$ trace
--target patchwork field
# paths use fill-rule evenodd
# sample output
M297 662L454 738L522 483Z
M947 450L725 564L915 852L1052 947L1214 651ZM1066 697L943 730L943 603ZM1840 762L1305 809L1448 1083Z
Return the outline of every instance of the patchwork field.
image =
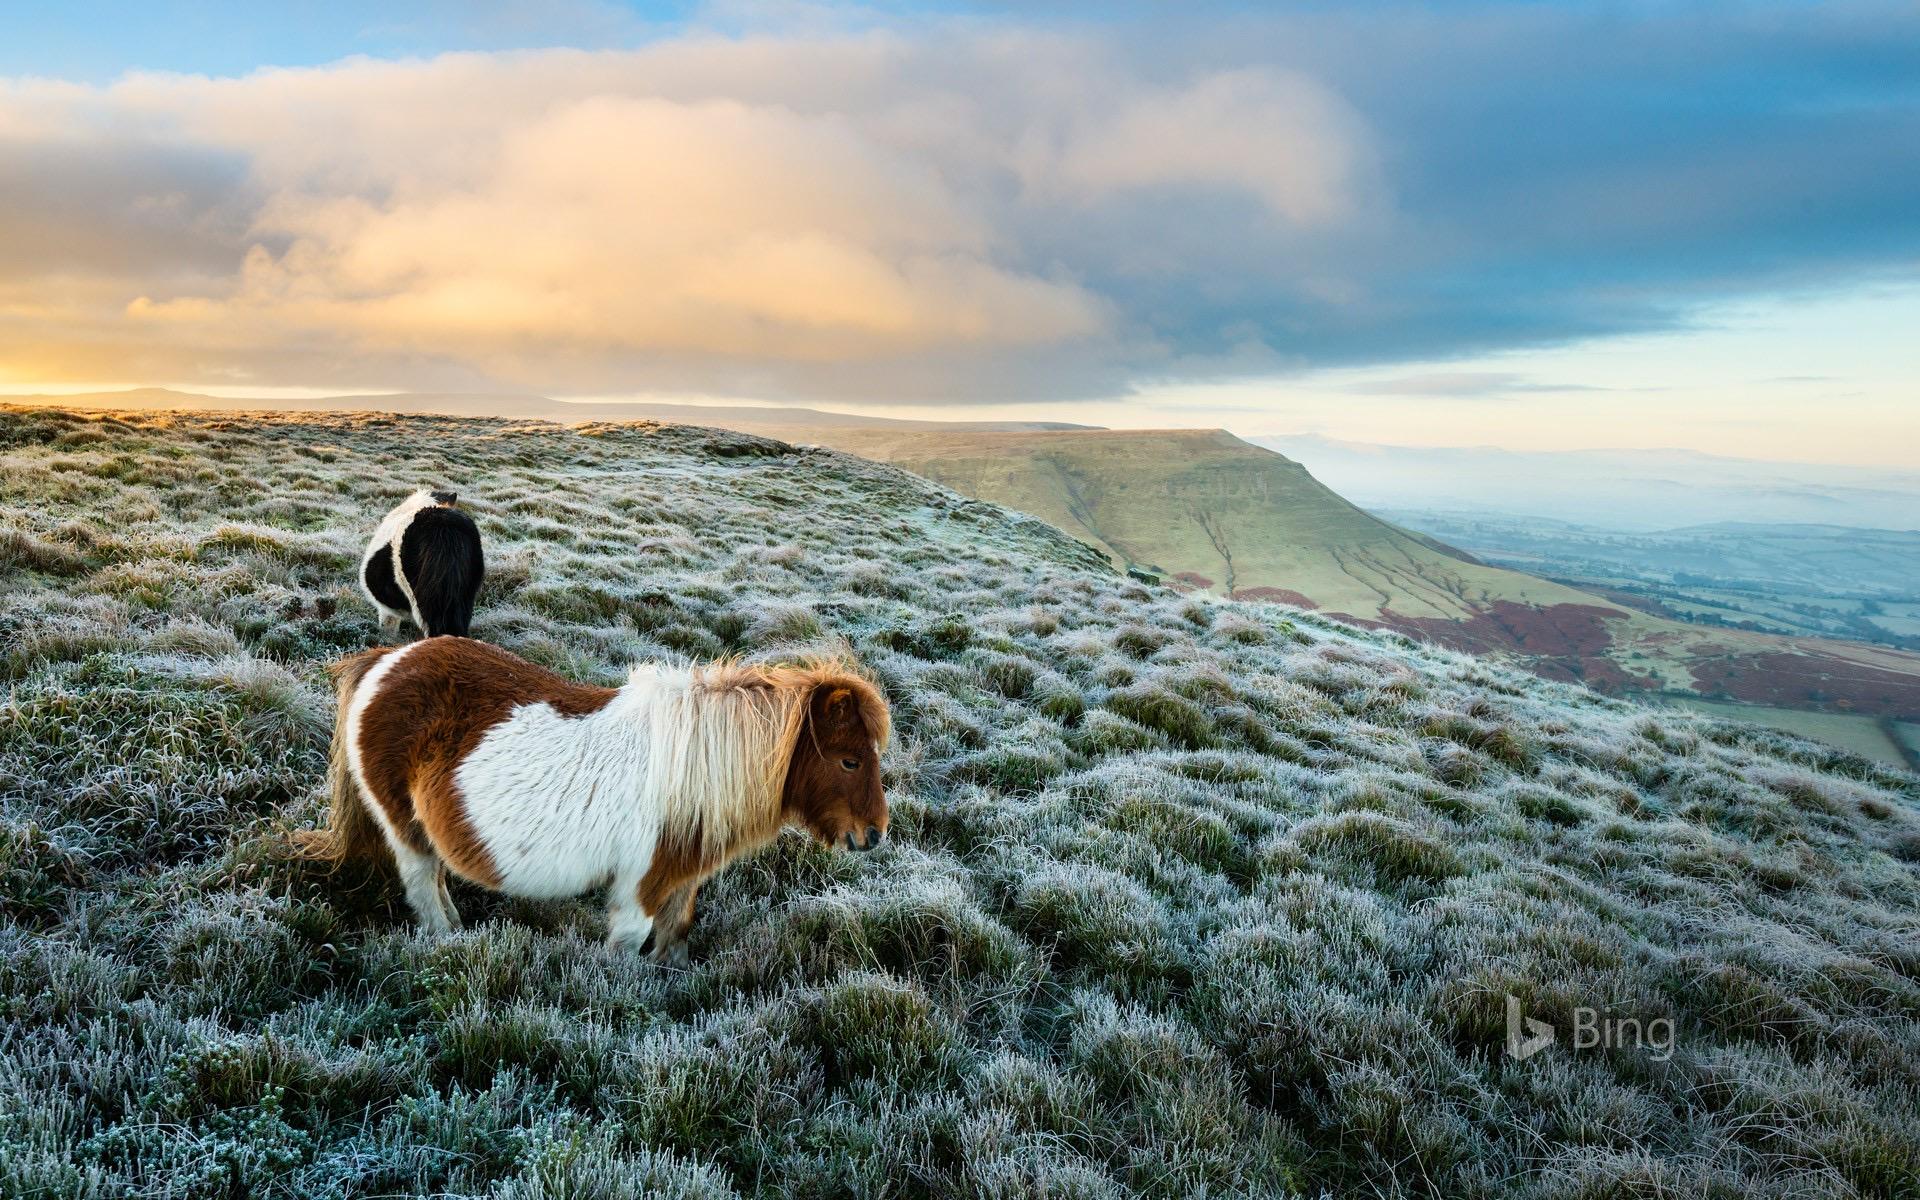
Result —
M1899 1197L1920 1180L1920 778L1850 753L1747 724L1652 710L1285 606L1144 586L1048 525L867 460L709 429L425 418L0 412L0 1196L994 1196ZM321 873L286 856L289 831L314 823L330 714L323 664L379 637L351 578L362 536L392 501L422 483L458 487L488 539L490 571L475 634L581 678L616 683L627 662L667 655L771 654L832 638L849 641L891 693L900 737L885 763L895 836L870 856L830 852L792 834L709 886L685 971L605 953L598 899L532 904L458 890L468 930L422 937L379 872ZM1675 1030L1670 1046L1571 1044L1582 1012ZM1524 1060L1504 1052L1509 999L1564 1036Z
M1920 745L1914 741L1920 725L1855 715L1778 709L1704 700L1687 697L1669 697L1670 702L1682 708L1741 721L1750 721L1805 737L1816 739L1893 766L1907 768L1920 759Z
M1907 651L1920 650L1914 596L1920 595L1920 532L1809 525L1774 525L1728 522L1656 532L1631 532L1500 514L1386 510L1381 515L1467 550L1480 559L1568 583L1661 616L1789 635L1808 635L1878 643Z

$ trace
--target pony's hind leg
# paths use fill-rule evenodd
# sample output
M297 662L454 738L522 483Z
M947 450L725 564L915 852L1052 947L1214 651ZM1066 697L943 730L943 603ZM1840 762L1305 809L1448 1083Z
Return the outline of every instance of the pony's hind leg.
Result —
M390 842L409 903L421 928L428 933L446 933L460 926L461 921L446 889L444 866L435 854L418 851L395 840Z
M446 868L444 862L438 862L437 881L438 899L452 929L459 929L463 927L463 920L452 900L448 886L449 873Z

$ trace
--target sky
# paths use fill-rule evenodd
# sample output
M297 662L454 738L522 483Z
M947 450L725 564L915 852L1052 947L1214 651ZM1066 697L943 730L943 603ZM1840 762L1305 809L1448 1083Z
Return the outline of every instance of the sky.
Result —
M1312 432L1348 440L1536 449L1673 446L1756 458L1908 466L1920 457L1920 7L1905 3L743 5L487 2L481 4L205 3L18 5L0 17L0 393L154 386L249 396L409 390L750 401L907 415L1071 420L1120 426L1221 425L1247 435Z

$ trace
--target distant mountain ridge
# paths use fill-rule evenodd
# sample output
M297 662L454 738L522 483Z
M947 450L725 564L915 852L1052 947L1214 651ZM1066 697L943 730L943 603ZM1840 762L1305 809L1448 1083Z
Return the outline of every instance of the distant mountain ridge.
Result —
M559 421L563 422L645 420L736 428L748 425L788 424L813 428L845 428L1023 430L1061 430L1098 428L1067 423L1007 421L953 422L876 417L806 408L637 401L633 402L566 401L532 394L520 395L449 393L374 393L300 398L218 397L163 388L140 388L131 390L75 394L0 395L0 404L35 405L69 408L172 409L197 412L236 411L384 412Z
M1312 608L1358 624L1396 629L1455 649L1517 658L1549 678L1578 680L1603 691L1679 693L1790 707L1822 707L1888 718L1920 718L1920 656L1871 645L1692 625L1655 616L1579 588L1481 562L1469 552L1366 512L1324 485L1301 464L1221 430L994 432L835 430L814 435L837 448L890 462L965 493L1039 516L1102 549L1116 564L1150 571L1179 586Z

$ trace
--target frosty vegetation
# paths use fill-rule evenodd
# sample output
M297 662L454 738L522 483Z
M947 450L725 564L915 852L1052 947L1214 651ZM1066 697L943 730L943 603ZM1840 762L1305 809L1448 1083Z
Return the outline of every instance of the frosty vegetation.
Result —
M0 1004L0 1194L11 1196L1170 1196L1298 1195L1838 1197L1912 1195L1920 1174L1920 780L1759 728L1649 711L1282 608L1195 599L1133 583L1051 528L861 460L716 431L412 418L80 416L0 411ZM365 534L394 500L420 485L457 487L487 537L489 571L474 634L582 679L612 684L637 657L745 653L846 638L889 688L899 735L886 765L894 836L869 856L827 851L792 833L708 886L685 972L603 951L599 902L532 903L456 888L469 929L442 938L414 934L396 888L371 871L328 876L287 856L288 830L315 824L330 711L322 665L379 637L353 572ZM1580 1006L1677 1028L1671 1059L1630 1046L1504 1055L1505 996L1565 1031Z

